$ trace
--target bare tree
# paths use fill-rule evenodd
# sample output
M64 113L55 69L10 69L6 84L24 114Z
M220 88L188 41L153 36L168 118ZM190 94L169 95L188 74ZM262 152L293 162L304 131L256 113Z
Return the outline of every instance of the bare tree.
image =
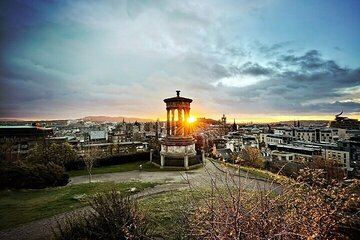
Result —
M345 176L344 171L341 167L341 166L337 160L329 158L322 158L324 157L316 156L310 164L310 168L317 169L323 169L324 171L324 177L327 181L331 181L332 179L339 180L343 179Z
M95 147L90 147L86 150L84 151L83 156L83 160L85 164L87 172L88 172L89 176L89 183L91 183L92 179L92 174L91 172L96 160L102 156L103 154L101 150L97 147L93 146Z

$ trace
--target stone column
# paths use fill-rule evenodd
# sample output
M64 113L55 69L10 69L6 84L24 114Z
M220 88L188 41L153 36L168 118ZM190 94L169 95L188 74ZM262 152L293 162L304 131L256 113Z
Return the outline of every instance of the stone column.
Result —
M184 109L185 113L185 120L184 125L185 123L184 127L185 125L184 130L184 134L186 137L189 133L189 125L188 121L189 115L189 109L187 108Z
M182 112L182 108L178 108L178 122L177 131L177 135L184 135L182 134L183 130L183 123Z
M171 109L171 135L175 135L175 109Z
M170 109L167 109L167 134L169 137L170 133Z

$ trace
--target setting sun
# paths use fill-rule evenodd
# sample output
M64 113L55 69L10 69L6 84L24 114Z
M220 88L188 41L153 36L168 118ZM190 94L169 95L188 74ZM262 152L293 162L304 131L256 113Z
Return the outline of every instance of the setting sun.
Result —
M187 121L189 122L187 123L192 123L196 121L198 119L194 118L196 117L190 116Z

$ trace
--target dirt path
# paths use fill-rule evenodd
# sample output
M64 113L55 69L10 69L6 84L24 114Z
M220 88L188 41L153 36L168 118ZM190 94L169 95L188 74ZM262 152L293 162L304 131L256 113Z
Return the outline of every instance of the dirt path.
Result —
M215 180L218 185L225 184L241 184L243 188L260 190L269 189L275 189L275 191L280 191L278 185L268 183L262 179L258 179L254 176L245 177L240 177L236 173L234 169L226 169L221 165L217 163L213 164L207 160L205 167L199 169L188 171L166 171L156 172L134 171L117 173L101 174L93 175L93 181L105 182L109 181L118 182L140 181L149 182L157 182L162 184L152 188L148 188L138 193L134 196L138 198L145 197L166 192L188 188L190 183L192 187L199 186L210 186ZM87 207L67 213L59 214L49 218L40 220L25 224L19 226L11 229L0 231L0 239L8 240L35 239L52 239L53 237L52 229L57 227L57 219L60 220L66 217L66 215L75 213L79 211L86 211ZM71 179L71 184L80 184L88 182L88 176L79 176Z

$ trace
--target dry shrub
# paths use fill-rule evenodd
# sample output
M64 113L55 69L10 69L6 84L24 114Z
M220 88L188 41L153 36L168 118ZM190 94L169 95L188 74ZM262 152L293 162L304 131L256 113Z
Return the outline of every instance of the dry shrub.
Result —
M318 156L316 156L311 162L307 163L308 167L312 169L322 169L324 170L322 178L324 178L328 181L332 180L332 179L336 180L340 180L344 178L345 176L344 170L343 170L341 165L337 160L329 158L325 158Z
M58 226L59 230L53 229L57 239L123 239L152 239L150 229L144 213L139 210L137 202L132 198L123 196L119 193L115 191L111 191L113 192L96 195L91 202L90 207L76 213L68 216L61 221L58 221Z
M251 166L249 167L259 168L263 168L264 164L264 160L259 149L253 147L250 147L243 149L240 155L240 165Z
M359 233L359 183L355 182L349 186L345 187L335 184L329 185L325 188L316 184L310 185L301 179L284 183L281 187L281 193L275 191L276 187L273 183L269 183L270 187L264 188L259 187L254 191L245 190L243 185L237 176L229 174L230 178L225 181L213 179L210 196L205 197L202 201L194 202L193 211L188 220L189 230L188 239L280 239L284 240L291 239L347 239ZM318 174L314 174L313 178L316 178ZM309 175L312 170L307 170ZM226 183L221 185L219 181ZM311 182L318 182L315 179Z

